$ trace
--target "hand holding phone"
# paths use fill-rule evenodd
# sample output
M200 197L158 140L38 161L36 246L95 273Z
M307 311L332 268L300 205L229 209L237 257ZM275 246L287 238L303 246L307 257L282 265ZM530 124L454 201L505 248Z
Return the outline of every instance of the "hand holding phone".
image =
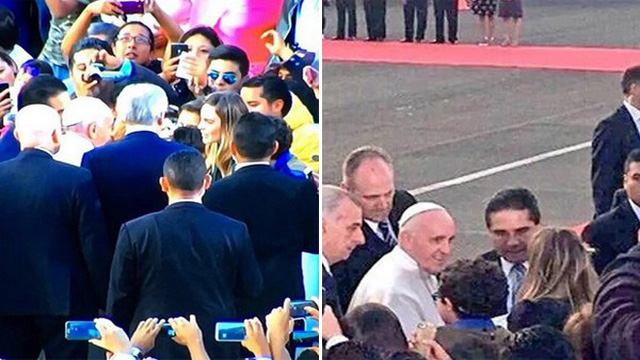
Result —
M245 323L241 322L217 322L215 328L215 340L219 342L240 342L244 341L247 337Z
M317 310L318 308L317 304L311 300L303 300L301 301L293 301L289 304L291 304L291 309L290 314L292 319L298 319L307 317L310 314L304 309L308 307L312 308Z
M65 339L73 341L82 340L84 341L94 339L100 339L101 337L99 332L96 326L94 321L67 321L65 324Z
M257 318L244 320L246 335L246 339L242 341L242 345L254 354L257 358L270 357L272 356L270 349L261 321Z
M121 9L124 14L143 14L144 12L144 1L132 0L122 0L120 1L121 7Z
M190 315L190 319L186 320L184 317L174 318L169 319L168 321L171 327L175 333L173 340L179 344L189 347L191 345L196 346L194 345L202 344L203 338L202 332L197 323L195 315Z

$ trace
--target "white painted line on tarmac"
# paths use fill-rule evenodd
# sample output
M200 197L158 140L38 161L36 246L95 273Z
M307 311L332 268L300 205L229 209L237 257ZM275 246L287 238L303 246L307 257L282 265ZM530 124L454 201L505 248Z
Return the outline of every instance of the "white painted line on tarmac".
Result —
M499 173L525 166L548 159L581 150L586 148L590 148L592 142L588 141L585 142L551 151L516 161L472 173L448 180L443 181L414 189L409 191L412 195L416 196L430 192L470 182Z

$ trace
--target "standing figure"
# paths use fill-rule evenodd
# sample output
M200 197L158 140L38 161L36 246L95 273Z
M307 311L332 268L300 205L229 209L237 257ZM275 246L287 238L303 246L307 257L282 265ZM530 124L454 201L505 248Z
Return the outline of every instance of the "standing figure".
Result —
M364 0L365 19L367 24L368 37L367 41L383 41L386 37L386 0Z
M413 42L414 38L414 14L417 21L417 27L415 30L415 41L420 42L424 40L427 21L427 10L428 4L427 0L403 0L403 7L405 31L405 38L400 42Z
M522 0L501 0L499 10L499 15L504 21L504 39L501 46L517 46L519 41L519 35L521 30L523 14Z
M485 46L489 45L494 39L495 24L494 20L494 16L497 7L495 0L472 0L470 6L470 7L474 14L479 16L480 20L480 28L483 36L477 45Z
M458 8L459 0L434 0L434 12L436 25L436 38L433 43L445 43L444 30L444 25L445 13L446 15L448 30L448 41L452 44L457 43L458 39L457 35L458 27Z
M337 28L337 32L336 36L334 40L345 40L345 31L346 19L348 15L349 24L348 29L348 39L351 40L356 39L357 29L356 0L336 0L337 20L338 23Z

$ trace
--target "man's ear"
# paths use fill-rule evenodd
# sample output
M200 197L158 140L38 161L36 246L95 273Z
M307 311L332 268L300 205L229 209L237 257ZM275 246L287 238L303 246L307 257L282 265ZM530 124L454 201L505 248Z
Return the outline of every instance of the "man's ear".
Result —
M269 158L270 158L278 151L279 147L280 146L278 141L274 141L273 148L270 154L269 153Z
M279 113L282 114L282 111L284 107L284 100L280 99L276 99L271 105L274 110ZM282 116L284 117L284 113Z
M160 177L159 180L159 182L162 192L167 193L169 192L169 188L170 188L168 180L164 177Z
M237 159L238 151L237 153L237 148L235 143L232 139L230 142L230 150L233 157Z
M97 123L93 122L95 123L88 124L90 125L87 128L87 137L90 139L94 139L97 135Z
M58 145L60 144L60 131L54 129L51 135L51 139L53 143L53 144Z
M204 182L204 189L205 191L208 190L212 183L212 176L209 174L208 173L205 177Z

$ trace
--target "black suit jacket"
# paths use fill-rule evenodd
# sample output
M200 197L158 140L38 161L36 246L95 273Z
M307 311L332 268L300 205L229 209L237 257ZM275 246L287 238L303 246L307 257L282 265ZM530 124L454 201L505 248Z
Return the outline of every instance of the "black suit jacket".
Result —
M500 254L495 250L491 250L491 251L481 254L479 258L495 264L499 267L500 271L502 271L502 265L500 259ZM493 314L501 315L507 312L507 301L499 307L492 310ZM507 274L504 275L507 276Z
M346 309L349 305L352 296L361 280L369 269L383 256L392 250L393 246L383 242L373 230L363 221L362 229L365 239L365 243L356 247L347 260L335 264L330 268L338 284L340 302ZM406 191L399 190L394 194L392 210L389 215L389 221L396 235L398 234L398 222L402 214L409 206L413 205L416 201L414 197Z
M598 124L594 132L592 144L592 161L591 174L592 194L594 202L596 217L610 210L614 192L622 186L622 180L624 172L624 163L629 152L636 148L640 148L640 136L631 116L623 105L615 113Z
M596 251L593 256L593 261L596 272L601 273L607 265L615 259L618 255L626 252L637 243L637 232L640 228L640 224L628 201L621 201L617 206L606 213L601 215L591 222L585 229L583 233L583 239L593 247Z
M234 174L214 183L205 195L204 202L206 207L242 222L247 225L256 255L264 280L264 290L256 300L240 302L239 312L243 317L267 315L274 307L280 306L286 297L296 300L304 298L304 292L301 259L301 252L318 253L319 199L316 187L311 181L294 178L279 172L266 165L253 165L238 169Z
M99 307L104 308L111 256L108 249L104 221L91 175L87 170L54 161L49 154L40 150L26 149L13 159L0 164L0 292L2 296L0 303L0 316L29 315L91 316Z
M159 183L164 162L169 155L179 150L190 149L180 144L163 140L157 134L147 131L142 131L129 134L119 141L87 152L83 158L82 167L89 169L93 176L104 213L112 248L114 248L121 225L128 221L150 213L162 210L167 205L167 197L161 190Z
M216 358L230 358L237 355L232 349L214 341L214 326L217 321L238 321L235 304L236 298L252 298L262 290L262 277L257 264L246 226L239 222L208 210L203 205L193 202L180 202L168 206L165 210L142 217L126 223L122 227L115 252L108 295L108 312L120 326L134 330L139 322L150 317L165 318L195 314L203 333L206 346L210 354ZM187 349L166 338L160 337L153 352L154 357L163 358L188 357Z
M334 277L322 266L322 299L324 303L323 305L329 305L338 319L342 317L343 313L343 309L339 297L337 283Z

